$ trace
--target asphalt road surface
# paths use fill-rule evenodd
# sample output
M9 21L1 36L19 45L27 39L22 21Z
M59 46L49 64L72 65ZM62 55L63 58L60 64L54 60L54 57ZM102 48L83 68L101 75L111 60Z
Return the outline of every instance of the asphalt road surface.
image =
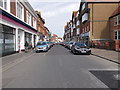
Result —
M56 45L47 52L35 53L33 51L32 56L30 53L30 56L25 56L27 57L22 59L24 60L18 64L15 65L10 68L2 73L2 84L3 88L108 88L109 86L108 84L104 83L101 79L96 76L97 75L96 72L94 76L94 72L96 71L98 72L101 71L114 71L118 70L118 65L114 63L100 58L95 56L89 55L74 55L67 49L61 46L57 45ZM103 75L105 74L102 75L103 79L107 78L108 77ZM107 81L110 83L112 82Z

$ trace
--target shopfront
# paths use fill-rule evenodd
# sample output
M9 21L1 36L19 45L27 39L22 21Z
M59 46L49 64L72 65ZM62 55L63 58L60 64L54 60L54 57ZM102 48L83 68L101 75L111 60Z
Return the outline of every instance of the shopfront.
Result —
M0 49L1 53L0 51L1 55L7 55L15 52L15 29L7 26L6 25L2 25L1 29L2 28L1 30L0 28L0 46L3 48L0 48Z
M34 35L34 48L36 45L36 35Z
M89 32L83 34L81 34L81 38L82 42L87 43L85 44L89 46L90 44Z
M32 40L32 34L25 32L25 43L26 41L30 44Z

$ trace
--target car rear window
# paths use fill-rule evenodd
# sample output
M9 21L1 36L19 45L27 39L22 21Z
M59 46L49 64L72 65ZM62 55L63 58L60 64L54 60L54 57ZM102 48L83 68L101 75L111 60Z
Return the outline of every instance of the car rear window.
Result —
M46 45L46 42L38 42L37 45Z

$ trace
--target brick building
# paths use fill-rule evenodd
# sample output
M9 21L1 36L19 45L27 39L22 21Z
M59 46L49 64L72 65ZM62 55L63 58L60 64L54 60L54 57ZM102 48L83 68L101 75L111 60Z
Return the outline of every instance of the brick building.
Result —
M88 2L88 0L82 0L82 2L80 4L80 8L79 10L80 14L79 18L80 16L80 23L81 41L87 44L92 46L94 45L95 47L102 48L110 48L105 44L108 43L110 40L111 42L110 33L109 22L109 18L113 12L114 11L118 8L118 2L111 2L113 3L107 2Z
M26 40L29 43L33 42L32 43L33 47L34 46L38 40L37 31L37 17L38 17L34 11L34 10L29 3L25 0L24 1L26 2L24 2L21 0L3 0L3 2L0 2L0 29L1 27L0 32L0 46L3 48L0 48L1 54L1 55L5 55L20 51L20 50L24 50L25 48L24 46Z
M77 16L76 18L77 12L78 11L73 11L72 16L72 29L71 33L73 33L71 37L71 41L77 41L77 37L76 39L77 33L77 26L76 28L77 24L76 26L77 22L76 23L77 19Z
M110 21L110 26L111 38L112 42L111 40L112 46L111 44L111 49L113 49L117 51L120 51L120 5L112 14L109 19Z

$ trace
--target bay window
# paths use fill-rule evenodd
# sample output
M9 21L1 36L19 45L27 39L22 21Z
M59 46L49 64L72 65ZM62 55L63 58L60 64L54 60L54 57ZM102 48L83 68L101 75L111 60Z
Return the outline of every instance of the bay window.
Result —
M114 31L114 39L116 40L120 40L120 30L116 30L118 31Z
M85 2L82 6L82 10L86 9L85 8Z
M86 21L87 19L88 21L88 13L85 13L82 17L82 22Z
M118 39L117 36L118 35L116 30L114 33L114 39L117 40Z
M120 15L118 15L118 25L120 25Z
M115 17L114 18L114 25L120 25L120 15L119 15Z
M120 40L120 31L118 31L118 40Z

